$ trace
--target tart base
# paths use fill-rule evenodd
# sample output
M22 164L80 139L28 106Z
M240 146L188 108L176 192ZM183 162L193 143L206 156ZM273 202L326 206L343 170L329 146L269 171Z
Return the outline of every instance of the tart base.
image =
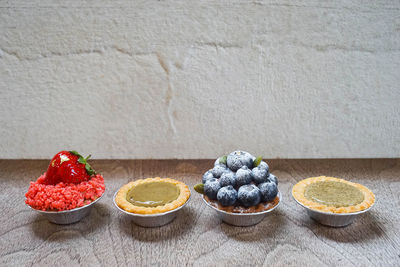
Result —
M341 213L351 213L364 210L370 207L374 204L375 200L375 195L366 187L360 184L355 183L338 178L322 176L317 177L313 177L302 180L295 185L292 190L292 194L295 199L302 204L307 207L311 209L324 212ZM314 183L323 181L329 181L345 183L352 186L356 187L364 196L364 200L360 203L356 205L344 207L339 207L329 206L316 202L310 200L305 197L305 191L307 186Z
M187 185L179 181L173 179L156 177L157 178L152 178L140 179L126 184L120 188L116 196L115 201L120 208L128 212L140 214L155 214L162 213L173 210L183 205L187 201L190 196L190 191ZM147 183L152 183L154 182L161 182L173 184L178 187L180 191L179 195L177 199L171 202L161 206L153 207L149 207L137 206L131 203L127 199L127 194L129 190L136 186L140 184Z

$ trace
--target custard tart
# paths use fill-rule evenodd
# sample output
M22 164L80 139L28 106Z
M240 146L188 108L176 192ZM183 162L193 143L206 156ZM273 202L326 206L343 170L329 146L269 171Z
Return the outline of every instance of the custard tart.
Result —
M355 183L339 178L322 176L318 177L313 177L302 180L293 187L292 192L293 197L299 202L310 209L324 212L339 213L351 213L361 211L367 209L373 205L375 201L375 195L367 188L361 184Z
M162 213L173 210L183 205L190 198L190 191L187 185L179 181L173 179L156 177L157 178L152 178L140 179L126 184L119 189L116 196L115 201L120 208L128 212L140 214L153 214Z

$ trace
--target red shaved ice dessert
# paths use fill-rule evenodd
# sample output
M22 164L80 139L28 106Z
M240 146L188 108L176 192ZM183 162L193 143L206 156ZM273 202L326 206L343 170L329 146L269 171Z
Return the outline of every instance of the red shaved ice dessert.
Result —
M61 151L54 156L49 165L47 172L40 176L35 182L31 182L27 193L25 194L26 198L26 204L37 210L50 211L60 211L69 210L84 206L94 201L104 193L105 189L104 179L101 174L96 174L87 161L91 157L84 158L75 151Z

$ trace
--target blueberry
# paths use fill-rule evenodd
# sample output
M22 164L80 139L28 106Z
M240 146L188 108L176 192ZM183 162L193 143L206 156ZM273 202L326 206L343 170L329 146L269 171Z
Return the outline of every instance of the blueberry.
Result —
M213 175L211 171L211 169L206 172L204 174L202 178L202 183L205 184L207 180L209 180L214 178Z
M267 170L263 168L256 167L252 169L252 171L253 181L257 184L265 182L268 180L268 172Z
M278 184L278 180L276 176L272 174L270 174L268 178L268 180L276 184L277 186Z
M259 204L261 199L260 191L258 187L252 184L250 185L244 185L239 188L238 193L238 199L242 205L246 207L255 206Z
M267 177L269 174L269 167L267 163L263 161L261 161L259 165L257 167L261 169L263 169L267 171Z
M269 182L262 183L259 185L258 186L260 190L261 194L261 201L264 202L272 201L277 195L278 193L278 189L276 184L268 181Z
M252 180L252 173L250 169L249 170L247 166L242 166L236 173L236 185L238 186L247 185L245 184L250 184Z
M218 180L214 178L213 179L207 180L205 184L204 185L204 192L207 197L213 200L217 199L217 194L221 187Z
M236 176L234 172L230 171L225 171L221 176L219 180L221 187L224 187L230 185L235 186L236 184Z
M238 197L238 193L237 192L233 187L232 185L228 185L228 186L223 187L218 191L217 196L218 201L221 205L226 206L232 206L236 201Z
M226 171L227 171L227 169L225 165L216 165L211 171L213 175L215 178L219 178L222 174L223 173Z
M227 156L227 165L232 171L236 171L242 167L242 166L246 166L250 169L253 165L254 160L254 156L253 156L247 152L241 151L236 151L231 153Z

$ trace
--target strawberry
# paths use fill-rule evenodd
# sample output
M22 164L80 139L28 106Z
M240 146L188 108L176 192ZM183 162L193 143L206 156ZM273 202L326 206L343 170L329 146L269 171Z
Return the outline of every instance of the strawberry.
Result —
M85 158L81 156L78 152L74 151L61 151L54 156L51 161L48 168L45 176L44 183L54 185L60 182L69 183L79 183L83 181L88 181L95 172L87 161L90 157L90 155Z

